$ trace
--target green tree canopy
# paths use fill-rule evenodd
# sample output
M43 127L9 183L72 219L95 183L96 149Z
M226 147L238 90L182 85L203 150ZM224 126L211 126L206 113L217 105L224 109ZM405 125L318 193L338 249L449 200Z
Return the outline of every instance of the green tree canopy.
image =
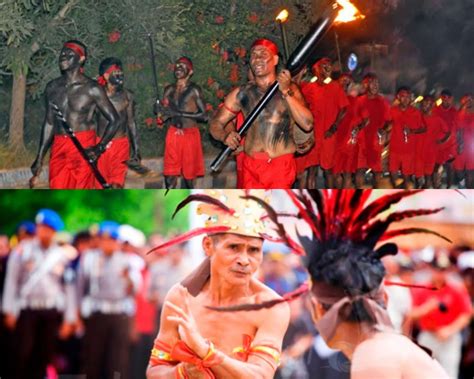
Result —
M147 235L157 232L163 234L173 233L186 230L188 226L188 213L186 209L179 213L171 223L171 217L176 206L189 192L185 190L171 190L165 197L165 191L134 190L120 191L37 191L3 190L0 199L0 231L11 235L20 221L27 220L33 220L38 210L42 208L50 208L58 212L64 220L67 232L75 232L87 228L96 223L106 220L113 220L123 224L129 224L141 230Z

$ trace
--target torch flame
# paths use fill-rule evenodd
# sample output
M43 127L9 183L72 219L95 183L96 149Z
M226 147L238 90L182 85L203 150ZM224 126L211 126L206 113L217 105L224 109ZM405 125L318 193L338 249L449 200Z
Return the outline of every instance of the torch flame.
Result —
M340 9L338 14L335 20L335 23L345 23L353 21L359 19L363 19L366 17L355 7L356 6L349 1L351 0L337 0L336 2Z
M284 9L277 15L276 20L282 23L286 22L289 16L289 14L288 10Z

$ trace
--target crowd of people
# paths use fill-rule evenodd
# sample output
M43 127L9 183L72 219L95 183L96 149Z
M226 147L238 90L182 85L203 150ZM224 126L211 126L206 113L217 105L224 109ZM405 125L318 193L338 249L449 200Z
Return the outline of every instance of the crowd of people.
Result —
M253 43L250 50L247 82L232 90L216 112L210 115L206 108L202 90L192 79L195 68L190 57L180 57L174 64L175 83L166 86L162 99L157 99L154 110L159 128L166 126L163 172L166 188L176 188L180 177L184 187L193 188L195 178L205 175L204 157L198 123L208 123L211 136L233 150L236 157L237 188L402 188L436 188L457 186L471 188L474 184L473 94L465 94L457 107L452 94L447 88L440 93L429 92L416 98L408 86L399 87L391 104L386 96L381 94L377 74L367 73L358 84L350 73L333 72L333 64L328 57L319 58L305 77L306 68L293 77L287 69L279 70L279 53L277 45L268 39L259 38ZM87 59L87 48L82 42L73 40L64 44L59 57L61 76L48 84L46 91L47 116L40 137L38 154L32 166L31 188L36 185L47 153L51 148L49 167L49 188L123 188L128 167L143 175L150 171L141 163L132 92L125 87L123 68L120 59L111 56L101 62L98 79L93 80L83 74L83 67ZM245 135L241 136L237 131L257 106L262 97L276 81L279 86ZM391 180L383 180L388 174Z
M113 378L118 373L121 378L143 378L150 362L150 350L156 346L161 314L173 288L195 269L190 256L191 252L184 243L168 244L166 249L145 255L151 248L161 245L165 239L157 233L147 239L142 232L128 225L120 225L112 221L105 221L72 235L65 233L61 217L51 209L41 209L33 222L21 222L14 236L0 235L0 283L2 322L0 328L1 347L0 376L4 378L56 378L58 374L84 375L88 378ZM467 246L458 246L448 251L428 248L418 251L405 251L395 257L389 256L382 259L387 274L385 280L408 284L413 287L386 286L390 319L396 331L411 338L430 350L451 378L468 378L474 374L474 335L471 304L474 298L474 252ZM289 325L284 337L279 368L276 372L276 378L349 378L352 363L345 354L330 348L312 321L310 309L314 306L309 295L290 301ZM293 291L308 279L308 273L298 256L277 250L265 251L261 267L256 266L256 278L281 296ZM229 254L222 244L224 254ZM418 283L423 289L414 288Z
M154 339L159 323L159 313L166 291L190 271L189 260L183 259L185 252L183 246L178 246L168 251L166 255L145 255L151 244L158 244L163 238L154 234L147 240L142 232L128 225L120 225L112 221L106 221L72 235L64 231L64 225L59 215L51 209L42 209L38 213L34 222L21 222L14 236L0 235L0 247L1 257L0 276L2 307L0 377L8 378L56 378L58 374L86 374L88 378L112 378L116 372L123 378L128 377L135 378L144 377Z

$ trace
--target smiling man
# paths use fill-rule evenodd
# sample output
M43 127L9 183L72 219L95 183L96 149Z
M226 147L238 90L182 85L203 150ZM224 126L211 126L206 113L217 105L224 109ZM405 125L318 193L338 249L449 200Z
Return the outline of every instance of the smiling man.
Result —
M246 118L256 106L267 90L277 79L279 83L279 92L275 95L255 121L252 127L245 136L244 155L242 162L242 182L244 188L261 188L265 189L278 188L291 188L296 176L295 152L304 153L312 147L314 141L312 132L313 124L313 117L308 109L297 85L291 81L291 73L287 70L283 70L277 75L276 69L279 59L277 46L272 42L266 39L258 39L253 43L250 53L250 67L254 76L255 80L233 90L226 98L223 106L211 121L210 126L210 131L213 137L235 150L239 149L241 138L235 129L229 132L226 127L241 111Z
M164 172L166 188L176 188L178 177L183 176L183 188L193 188L193 180L198 177L203 176L205 172L200 133L197 122L207 122L208 118L201 89L198 85L190 81L193 71L193 62L188 57L181 57L176 62L174 68L175 83L165 87L163 98L155 112L167 121L168 129L165 142L164 165Z
M241 198L245 193L240 191L221 191L208 191L210 196L202 195L197 199L213 203L199 205L197 213L209 215L206 227L199 231L208 233L201 244L207 257L198 269L181 283L174 286L167 294L161 316L160 329L151 354L147 378L272 378L279 363L282 341L289 322L289 305L278 306L270 311L262 310L257 312L221 313L209 308L241 304L246 302L257 303L263 300L280 299L279 295L259 281L254 275L262 262L262 238L265 228L262 219L265 210L249 199ZM263 195L262 191L251 194ZM175 241L184 239L183 235ZM160 248L170 245L171 241Z
M77 149L54 114L52 103L58 106L79 141L87 151L91 158L95 160L105 151L107 145L113 137L119 125L117 113L107 97L103 88L94 81L83 74L83 67L87 58L87 50L84 44L78 41L72 40L64 44L59 57L59 65L62 75L47 84L45 92L46 116L41 132L39 149L35 160L31 168L33 176L30 180L30 187L34 187L41 170L44 158L49 148L51 147L51 155L49 165L49 185L51 189L91 189L96 187L96 182L92 170ZM100 142L96 146L96 115L97 109L103 114L107 121L106 129Z

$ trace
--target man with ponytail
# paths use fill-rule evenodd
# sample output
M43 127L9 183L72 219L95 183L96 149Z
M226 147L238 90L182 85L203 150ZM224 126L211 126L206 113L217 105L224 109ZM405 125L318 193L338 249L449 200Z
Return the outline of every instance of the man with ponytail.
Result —
M385 280L385 270L381 260L384 256L396 254L398 249L395 243L380 243L397 236L418 233L429 233L444 239L447 238L431 230L420 228L407 228L388 230L389 225L407 218L436 213L443 209L422 209L393 212L382 218L381 214L405 198L414 195L420 191L401 191L384 195L367 205L371 190L333 190L315 191L286 192L298 210L297 217L305 222L311 231L311 236L299 236L300 245L295 244L280 221L278 213L260 200L254 199L265 207L279 234L281 240L285 241L296 251L304 254L303 258L309 274L310 282L293 293L285 295L280 300L226 307L218 310L241 315L272 307L306 292L310 292L312 317L319 332L330 348L341 350L351 362L351 378L391 378L449 378L441 366L424 350L407 338L394 330L386 309L385 285L406 285ZM434 287L424 287L424 291L435 291Z

